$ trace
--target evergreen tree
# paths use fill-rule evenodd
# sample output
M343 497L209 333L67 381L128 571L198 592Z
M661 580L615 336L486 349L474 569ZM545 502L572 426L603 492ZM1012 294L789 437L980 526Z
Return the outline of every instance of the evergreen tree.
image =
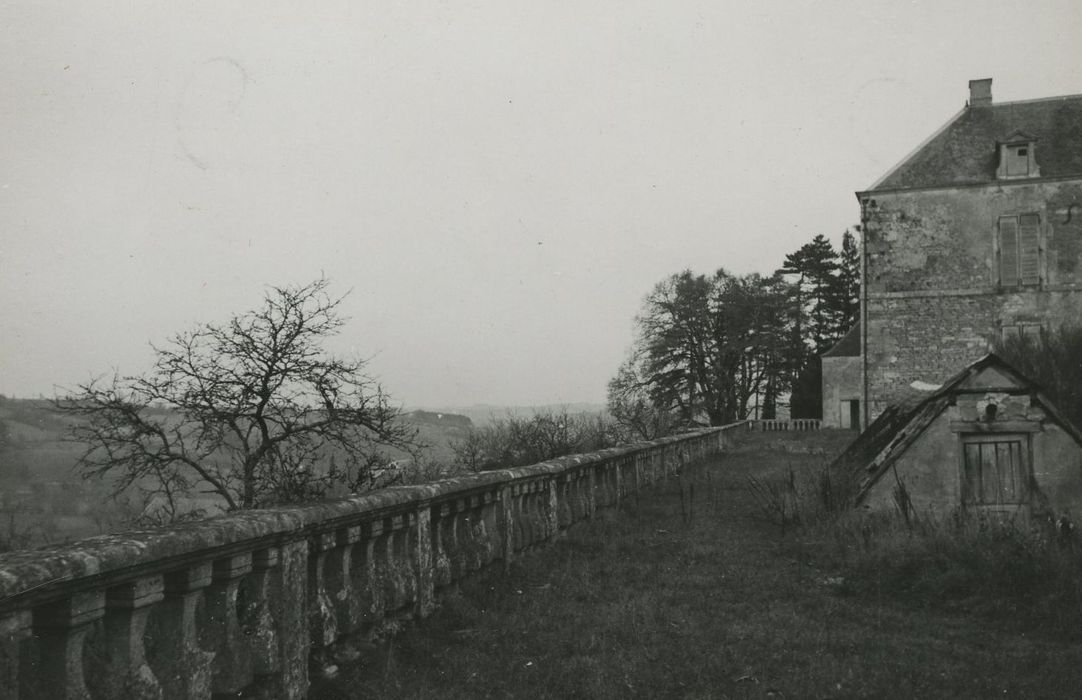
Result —
M837 296L834 302L839 312L840 324L840 331L843 335L859 321L860 267L860 249L855 237L848 229L843 234L840 258L837 279Z
M820 234L796 251L786 256L785 262L779 273L793 277L792 300L794 318L790 348L789 366L791 371L791 387L790 410L793 417L815 418L821 415L821 370L818 356L832 346L844 332L842 311L838 308L839 292L839 256L830 241Z

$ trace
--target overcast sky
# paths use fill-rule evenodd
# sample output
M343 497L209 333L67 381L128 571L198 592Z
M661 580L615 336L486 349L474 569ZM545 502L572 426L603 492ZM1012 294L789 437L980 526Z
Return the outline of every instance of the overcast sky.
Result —
M266 284L301 283L325 273L348 298L349 325L333 348L364 357L397 401L412 406L603 401L606 383L631 345L634 314L655 282L681 269L771 272L785 255L820 232L835 240L860 217L853 192L867 187L964 105L968 79L992 77L996 102L1082 92L1082 5L1078 0L777 2L579 0L230 2L2 1L0 15L0 393L33 397L110 371L142 372L153 362L148 342L258 304Z

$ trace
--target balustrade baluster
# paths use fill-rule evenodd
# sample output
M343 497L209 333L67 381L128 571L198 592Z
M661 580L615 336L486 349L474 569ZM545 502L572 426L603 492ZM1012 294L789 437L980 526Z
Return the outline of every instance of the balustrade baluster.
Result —
M571 476L570 471L565 471L561 475L551 477L554 481L557 492L557 527L560 529L567 529L573 521L572 506Z
M581 468L577 468L571 475L571 489L572 493L571 504L571 519L572 523L578 523L579 520L585 519L589 506L585 487L586 479L582 476L586 473Z
M505 485L498 488L498 525L504 569L505 573L509 572L511 563L514 557L514 530L515 526L514 517L514 499L512 487Z
M92 624L104 615L105 595L102 590L74 594L65 600L35 608L33 612L34 652L23 660L29 663L20 667L21 694L28 698L39 698L43 700L80 700L90 697L84 676L83 655L86 637Z
M588 468L581 468L576 470L574 477L574 482L576 494L576 505L575 518L576 522L583 520L589 517L589 506L590 500L588 490L589 480L587 474Z
M279 662L278 636L274 615L274 600L280 596L275 571L279 566L279 555L276 547L256 551L252 556L252 572L244 581L239 596L242 601L240 613L241 627L249 645L256 690L259 697L268 699L276 697Z
M481 538L484 546L483 555L483 563L487 566L497 559L499 549L496 506L496 494L492 491L486 491L483 495L479 512L479 519L481 530Z
M209 698L211 693L211 671L214 654L201 648L198 637L196 615L206 587L212 582L212 567L210 561L166 574L164 578L164 600L152 609L148 624L146 644L148 661L161 687L164 700L187 700L191 698Z
M409 607L411 603L415 605L417 600L418 588L416 561L416 530L418 519L416 511L400 516L401 524L396 534L395 543L395 566L398 573L397 577L399 582L398 605L399 610Z
M338 636L338 628L335 613L334 604L328 591L326 570L328 555L336 547L336 537L334 532L323 532L309 539L309 577L308 600L309 624L312 646L316 649L332 645Z
M22 610L8 615L0 619L0 697L18 700L19 694L19 669L22 650L25 641L31 637L32 615L29 610Z
M352 573L357 566L354 562L354 555L361 538L361 525L339 528L335 534L336 546L328 552L324 567L325 584L326 590L333 604L333 611L337 622L336 627L339 636L355 631L361 627L364 616L360 592L355 585Z
M403 571L403 558L406 550L403 540L405 521L403 515L395 515L384 519L386 533L383 550L385 575L383 579L384 587L384 598L386 602L386 612L396 612L405 604L407 597L407 584Z
M212 567L212 581L206 591L204 609L200 621L200 640L204 648L214 652L212 667L212 689L214 693L227 694L238 693L252 682L253 678L251 653L241 628L238 612L238 593L242 580L252 569L252 553L242 553L214 561Z
M520 500L521 507L520 520L522 528L522 539L521 550L525 550L532 546L536 540L537 534L536 520L534 510L535 501L533 487L533 483L524 483L522 487L522 494Z
M539 480L532 483L532 509L534 528L534 534L533 545L536 546L544 543L547 538L548 530L548 497L547 488L545 482Z
M585 469L579 468L574 471L572 484L574 492L573 507L573 521L578 522L588 517L588 496L586 490L586 484Z
M465 536L464 542L465 562L467 574L480 569L482 558L480 553L481 543L478 537L476 506L476 496L470 496L463 499L464 517L462 522L463 528L462 532Z
M448 538L452 536L453 526L451 521L453 517L453 509L451 504L445 502L433 507L432 512L436 515L432 519L432 549L433 583L434 587L444 587L452 582L452 570L449 552Z
M272 612L276 625L278 663L268 697L277 700L299 700L307 696L310 647L310 637L306 630L307 616L306 606L308 579L308 542L304 539L299 539L281 545L278 549L278 565L270 570L272 578Z
M552 541L556 536L559 530L558 510L559 502L557 491L557 482L555 476L548 476L541 484L542 490L539 494L543 506L544 538L546 542Z
M106 596L104 621L98 643L102 655L100 667L89 669L88 685L93 695L102 698L161 699L162 691L158 681L146 661L144 642L147 618L152 606L164 600L162 576L150 576L108 589Z
M512 544L514 551L518 552L524 549L526 545L526 536L527 538L525 511L524 507L525 487L523 484L514 484L510 487L511 493L512 529Z
M433 525L431 519L431 509L427 504L417 510L414 517L412 552L412 566L415 584L414 611L418 617L425 617L435 609L434 588L434 551L438 546L438 538L433 536Z
M364 531L365 538L364 542L365 552L364 564L365 582L365 589L368 601L367 616L366 621L371 625L378 624L382 619L386 606L384 596L384 587L383 582L386 568L383 560L386 546L385 541L384 524L382 520L374 520L365 524Z
M597 508L597 480L596 467L592 465L585 468L583 476L585 480L584 489L586 500L586 518L593 518Z
M474 494L469 497L469 526L471 542L469 564L471 572L479 570L487 563L488 553L487 533L484 518L484 496L480 494Z
M450 524L450 538L448 546L448 553L451 563L452 581L459 581L468 573L468 561L467 550L469 542L468 514L466 514L465 499L456 499L453 503Z

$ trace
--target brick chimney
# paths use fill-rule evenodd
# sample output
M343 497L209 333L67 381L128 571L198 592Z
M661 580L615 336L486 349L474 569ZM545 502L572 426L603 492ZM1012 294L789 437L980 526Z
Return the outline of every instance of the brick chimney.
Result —
M970 93L969 104L972 107L984 107L992 105L992 78L969 80L969 89Z

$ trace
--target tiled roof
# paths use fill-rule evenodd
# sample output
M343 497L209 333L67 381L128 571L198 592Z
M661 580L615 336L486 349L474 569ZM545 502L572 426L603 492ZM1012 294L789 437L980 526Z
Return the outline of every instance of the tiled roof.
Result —
M820 356L824 358L835 357L859 357L861 353L860 350L860 324L858 322L833 346Z
M1035 151L1036 161L1042 178L1082 176L1082 94L1027 101L994 104L987 106L967 107L914 153L872 187L870 191L987 183L995 181L998 163L997 142L1004 142L1013 134L1020 132L1036 140Z

